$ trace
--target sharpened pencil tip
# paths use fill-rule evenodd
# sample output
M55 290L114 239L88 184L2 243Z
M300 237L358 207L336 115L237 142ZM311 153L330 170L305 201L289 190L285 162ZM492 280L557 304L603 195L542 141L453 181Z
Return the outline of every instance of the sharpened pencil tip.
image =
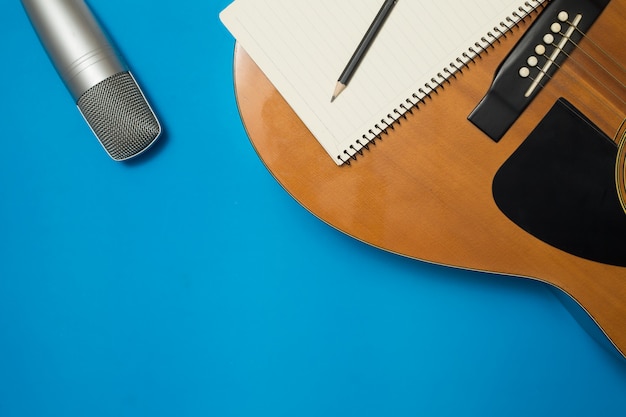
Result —
M336 85L334 92L331 99L331 103L333 102L346 87L346 85L340 82L339 81Z

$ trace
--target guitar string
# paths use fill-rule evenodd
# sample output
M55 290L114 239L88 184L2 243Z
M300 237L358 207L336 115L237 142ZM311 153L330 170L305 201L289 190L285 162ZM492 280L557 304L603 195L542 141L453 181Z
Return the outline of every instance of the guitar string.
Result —
M567 69L555 63L553 64L560 70L562 74L569 78L566 83L562 82L557 78L546 73L542 69L541 71L544 75L544 80L541 84L542 90L547 90L553 97L557 98L561 96L560 92L565 91L572 93L576 93L570 88L574 85L577 85L579 80L577 79L578 75ZM619 125L624 120L624 113L616 108L615 106L611 106L603 96L596 89L586 88L586 90L593 100L603 107L619 119L619 121L615 123ZM579 103L589 111L593 110L592 104L586 104L584 100ZM550 82L557 87L556 91L552 91L549 89L545 89L548 82ZM548 59L550 58L544 55Z
M606 74L620 85L621 88L626 88L625 84L621 80L618 76L608 69L594 57L584 48L580 46L581 45L570 38L568 40L575 48L579 50L585 55ZM626 73L626 71L622 65L611 55L599 45L590 37L579 29L580 28L574 27L583 37L586 40L617 67L622 73ZM587 70L581 63L564 51L562 51L567 57L572 59L572 61L576 63L585 71ZM589 71L587 71L595 79L602 84L598 78ZM558 32L561 36L565 36L563 32ZM624 102L619 96L617 98Z
M576 59L571 57L572 56L561 49L560 50L564 55L592 78L599 84L601 88L607 91L623 104L626 104L622 98L612 89L605 84L595 75ZM571 42L575 48L582 51L599 68L606 73L619 84L621 88L625 88L624 84L610 71L606 68L586 50L568 37L567 41ZM600 92L595 89L587 88L586 90L590 93L594 100L601 104L623 121L624 119L624 114L620 112L606 102L606 100L599 96ZM618 63L615 59L602 48L589 36L578 28L574 28L586 39L603 55L611 61L623 72L625 72L623 66ZM559 65L550 57L545 53L541 55L563 72L574 81L577 81L572 71ZM549 75L541 68L537 66L546 81L540 83L543 90L547 82L553 80L554 77ZM549 44L556 48L560 48L554 43ZM557 81L554 81L560 88L562 84ZM566 35L559 31L560 36ZM573 23L566 21L571 25Z
M618 121L618 126L614 136L611 140L619 147L618 156L616 162L616 183L617 193L623 208L626 212L626 207L624 195L626 190L623 178L618 175L624 172L623 163L624 158L619 156L626 145L626 131L624 127L626 120L623 115L619 113L602 99L594 91L590 91L591 95L597 102L606 107L611 112L615 114L621 122ZM554 98L558 98L560 89L562 84L558 79L553 81L553 77L548 74L542 69L539 70L544 76L543 80L539 82L542 91L549 94ZM555 91L550 89L546 90L544 86L551 81L560 87ZM562 72L576 81L573 74L565 68ZM561 69L560 65L553 61L544 53L542 56L551 61L557 68ZM588 109L590 105L583 103L583 106Z
M590 36L585 32L581 30L577 24L567 18L567 13L563 12L566 16L562 22L568 24L570 28L571 28L581 35L582 39L587 41L594 48L615 65L622 73L626 73L626 70L623 65L619 62L603 48ZM621 80L617 76L607 69L585 49L583 48L569 36L561 31L562 26L559 22L555 22L558 29L554 29L553 32L557 33L563 37L567 36L566 41L572 44L596 64L611 77L616 81L621 84L622 88L624 86Z
M618 144L618 153L615 170L616 174L616 184L618 196L622 207L626 213L626 184L625 177L626 171L625 167L626 143L626 118L622 116L622 120L613 139ZM608 53L589 36L577 27L575 27L576 31L581 34L584 39L603 55L609 59L621 72L623 75L626 71L620 62L617 61L612 55ZM624 87L623 83L613 74L609 71L605 71L619 83ZM570 39L571 42L577 47L579 46ZM588 55L591 60L595 62L594 58ZM579 48L586 54L586 50Z
M626 103L623 98L619 96L617 92L609 87L602 81L591 71L586 68L584 64L583 64L570 54L564 51L561 51L568 59L571 62L577 65L583 72L587 74L599 85L620 101L621 103L626 105ZM579 50L583 51L602 71L610 76L613 80L617 82L622 89L625 89L626 87L619 79L586 52L584 52L584 49L572 42L576 47ZM557 45L552 44L553 47ZM562 68L558 66L558 64L557 67Z
M610 120L609 125L614 132L613 137L609 136L611 141L618 145L623 142L622 133L624 124L623 115L611 107L607 105L605 101L600 98L595 94L591 93L591 100L606 108L611 113L615 116L616 120ZM563 96L558 92L564 88L562 83L554 79L553 83L559 86L559 90L555 91L549 89L543 90L545 94L549 94L552 99L556 101ZM579 110L585 114L595 111L594 110L593 104L583 101L576 104ZM575 81L577 80L573 79L571 80Z
M589 36L585 32L581 31L578 27L575 27L575 30L582 35L584 39L586 39L590 43L605 56L610 60L624 73L626 73L626 70L622 64L618 62L615 58L608 53L597 43ZM567 21L568 24L572 25L572 22ZM573 45L577 45L576 43L572 41Z
M575 49L579 50L593 62L599 68L623 88L625 87L621 79L608 69L586 49L581 46L579 42L574 41L571 37L561 31L562 25L556 21L557 28L552 32L560 34L567 42L573 45ZM567 19L562 22L567 24L581 35L582 39L587 41L594 48L615 65L622 73L626 73L626 71L622 65L610 54L603 48L591 37L587 33L583 31L573 22ZM582 64L565 51L561 49L561 52L574 62L579 65L582 70L589 73L590 75L600 83L599 79L584 67L586 66ZM551 44L556 48L559 48L553 43Z
M576 75L566 69L561 70L561 73L567 76L569 82L565 83L554 77L548 74L540 68L540 72L545 76L540 83L541 88L546 94L550 94L555 100L562 96L562 91L566 91L571 92L570 87L577 82ZM608 105L605 99L599 96L598 92L591 89L587 89L592 99L605 108L621 121L615 123L619 125L623 119L623 113L618 112L614 107ZM592 104L587 104L584 100L579 103L579 107L585 107L580 109L581 111L589 113L594 110ZM556 91L545 88L548 82L557 87ZM560 65L553 63L558 69L562 69ZM543 56L550 59L545 53ZM533 80L534 82L534 78L530 77Z
M624 81L618 77L615 72L610 70L601 63L600 63L598 59L592 56L585 48L581 47L577 44L575 42L571 41L572 44L585 55L599 68L605 73L622 88L626 88ZM626 72L624 69L612 56L605 53L606 58L610 59L618 68L622 73L626 74ZM579 63L578 61L574 60L575 62ZM591 39L590 37L586 39Z
M584 48L582 47L569 36L562 32L560 24L556 22L559 26L558 31L552 31L558 33L576 48L589 58L593 63L617 83L622 88L626 88L623 82L612 72L604 66ZM566 23L577 32L603 55L617 67L622 73L626 73L626 69L611 55L589 36L579 28L580 27L566 18L561 23ZM618 99L622 104L626 104L622 98L613 90L605 84L584 65L561 48L553 41L550 45L561 51L568 59L574 63L597 82L600 86L608 91ZM539 56L544 57L558 68L562 68L550 57L545 53ZM541 73L549 79L552 79L546 72L539 68ZM541 88L546 87L540 81Z

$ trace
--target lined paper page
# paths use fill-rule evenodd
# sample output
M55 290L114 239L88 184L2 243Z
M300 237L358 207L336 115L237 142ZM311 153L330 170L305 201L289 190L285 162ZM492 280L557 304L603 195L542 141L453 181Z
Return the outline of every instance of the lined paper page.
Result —
M396 120L404 110L400 105L405 103L415 94L421 97L427 89L426 85L437 86L431 80L453 63L460 57L490 32L497 37L495 29L509 18L516 21L542 1L498 0L441 0L433 1L399 0L347 87L332 104L330 99L338 78L381 6L384 0L235 0L220 16L224 24L270 80L337 164L361 147L356 141L363 143L363 135L371 141L384 127L389 114Z

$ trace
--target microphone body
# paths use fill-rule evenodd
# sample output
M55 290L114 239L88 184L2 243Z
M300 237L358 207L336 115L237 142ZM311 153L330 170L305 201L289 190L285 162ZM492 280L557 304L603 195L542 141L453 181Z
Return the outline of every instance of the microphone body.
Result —
M137 155L151 146L161 133L161 127L154 113L123 59L115 49L83 0L21 0L31 22L51 60L88 124L107 152L115 160L125 160Z

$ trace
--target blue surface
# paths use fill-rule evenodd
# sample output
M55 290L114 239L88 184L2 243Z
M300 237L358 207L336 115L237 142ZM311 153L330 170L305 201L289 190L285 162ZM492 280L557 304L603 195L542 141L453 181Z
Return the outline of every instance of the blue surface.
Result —
M544 284L450 269L401 258L364 245L328 227L295 203L264 168L250 145L238 116L232 85L233 40L217 17L229 0L169 2L138 0L94 0L90 3L126 57L169 133L147 156L131 163L116 163L108 158L85 124L42 49L18 1L0 2L0 33L3 43L0 111L3 129L0 179L0 417L51 416L459 416L553 416L626 415L626 364L594 339Z

